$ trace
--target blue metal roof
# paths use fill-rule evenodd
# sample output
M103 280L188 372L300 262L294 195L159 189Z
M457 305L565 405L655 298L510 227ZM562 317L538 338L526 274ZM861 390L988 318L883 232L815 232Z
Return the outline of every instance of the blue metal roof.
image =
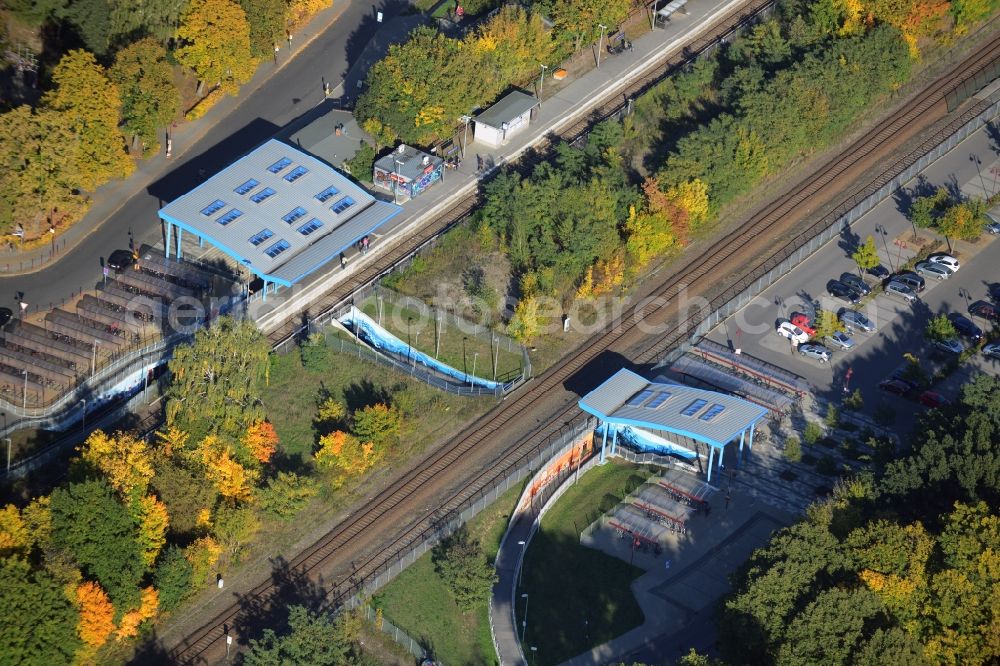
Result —
M723 447L765 416L767 411L764 407L731 395L672 383L652 382L629 370L623 368L579 401L580 408L606 422L675 433L719 448Z

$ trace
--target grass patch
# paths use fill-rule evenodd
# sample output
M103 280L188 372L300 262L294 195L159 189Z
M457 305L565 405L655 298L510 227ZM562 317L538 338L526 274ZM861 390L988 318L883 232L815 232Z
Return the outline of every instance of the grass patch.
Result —
M385 617L423 644L445 664L480 665L497 664L489 627L488 609L484 607L468 613L461 612L433 567L429 552L405 570L374 597L373 604L383 609ZM523 483L509 490L468 524L470 537L479 540L490 559L495 556L511 514L523 488Z
M630 590L630 583L644 571L579 543L579 534L613 498L620 499L649 475L643 467L633 465L610 463L588 471L548 512L527 551L521 591L530 595L524 648L537 647L537 663L550 664L559 663L642 624L643 615ZM522 617L524 608L518 595L518 618Z
M495 346L489 337L481 337L465 333L446 317L442 318L439 326L432 313L407 307L383 298L381 325L405 343L411 344L413 348L439 360L463 372L490 380L495 376L500 380L511 379L521 373L522 366L522 355L520 347L498 339ZM378 321L379 302L375 296L361 303L360 309L371 318ZM496 374L492 366L496 358Z
M278 433L284 452L290 456L297 456L304 462L309 459L318 439L312 423L319 403L327 395L343 400L350 410L381 401L390 402L401 408L405 415L401 449L397 452L400 457L418 453L440 436L493 406L493 399L461 397L445 393L385 367L327 348L325 352L313 356L316 360L305 367L298 352L271 356L269 382L262 395L268 416Z

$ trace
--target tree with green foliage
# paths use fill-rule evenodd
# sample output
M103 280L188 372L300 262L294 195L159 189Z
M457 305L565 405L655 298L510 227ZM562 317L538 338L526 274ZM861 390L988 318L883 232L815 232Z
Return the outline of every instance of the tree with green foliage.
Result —
M266 488L259 490L257 495L260 508L265 512L280 519L288 520L294 517L319 491L318 483L310 477L297 475L293 472L277 472L279 473L268 481Z
M859 272L863 273L879 265L880 261L878 253L873 236L869 235L866 239L865 243L861 245L852 253L851 257L855 262L858 267Z
M302 606L290 606L288 618L288 631L279 636L272 628L265 629L262 638L250 640L249 650L243 655L244 666L283 666L287 664L309 664L315 666L353 666L358 662L352 646L353 637L348 629L348 623L342 616L333 621L328 615L314 613Z
M348 172L358 180L363 183L371 183L373 178L373 167L376 156L375 148L366 141L361 139L359 148L353 157L345 162L345 166Z
M934 342L952 339L957 336L957 332L952 322L948 319L947 315L940 315L931 319L928 323L924 332L925 336L929 341Z
M986 208L985 202L980 199L976 199L960 203L949 207L941 216L937 223L938 230L945 236L950 248L952 239L968 241L973 240L981 234L983 225L986 220L985 214Z
M815 445L824 434L823 428L818 424L813 421L808 421L803 431L802 438L805 443L811 446Z
M911 203L907 215L914 227L925 229L935 226L937 220L950 198L948 191L943 187L939 187L934 194L914 198Z
M167 423L189 433L191 442L197 442L209 433L225 435L238 442L251 424L264 420L265 416L260 396L261 385L268 362L269 347L266 339L251 321L238 321L229 317L220 317L210 327L199 329L192 344L177 347L169 364L172 380L167 395Z
M177 33L178 47L174 53L177 61L192 71L199 78L199 93L206 84L212 87L217 85L228 94L236 94L240 86L251 79L254 71L254 61L251 54L250 29L245 13L238 3L228 0L190 0L181 17Z
M33 569L28 562L18 557L13 556L0 559L0 608L3 612L4 623L0 636L0 661L9 664L28 664L41 666L70 663L80 642L76 630L78 615L77 609L66 595L62 585L44 570Z
M632 5L631 0L573 0L569 1L551 3L550 15L559 38L573 44L573 52L579 51L583 45L598 41L600 33L599 25L618 26L625 20Z
M133 137L133 145L138 142L144 155L159 150L159 130L169 125L176 115L180 104L180 94L174 83L173 69L167 59L166 49L154 38L145 38L130 45L119 52L109 73L112 80L118 85L121 92L122 107L121 112L123 130Z
M86 574L95 578L106 591L116 608L123 610L138 607L140 598L140 585L147 568L143 561L142 552L136 537L136 525L127 508L120 503L111 487L105 481L86 481L55 489L51 496L52 526L52 539L55 546L78 563Z
M159 595L159 607L165 611L174 610L192 591L192 576L193 570L191 564L184 555L184 550L172 544L164 552L154 572L154 583Z
M800 440L796 437L793 436L786 439L783 454L786 460L793 463L801 461L802 457L802 450Z
M105 70L96 60L93 54L83 50L73 50L62 57L52 72L53 88L42 98L42 104L47 108L60 114L68 123L74 138L75 172L83 189L92 190L113 178L123 178L132 172L134 165L126 153L124 137L119 129L121 102L119 87L109 79Z
M466 528L462 526L459 530L435 547L432 554L435 569L446 585L460 608L465 611L470 611L487 603L497 579L495 569L487 559L479 542L470 537Z
M276 45L284 39L285 27L285 16L287 5L286 0L239 0L239 4L244 10L249 27L250 49L251 55L258 59L270 58Z

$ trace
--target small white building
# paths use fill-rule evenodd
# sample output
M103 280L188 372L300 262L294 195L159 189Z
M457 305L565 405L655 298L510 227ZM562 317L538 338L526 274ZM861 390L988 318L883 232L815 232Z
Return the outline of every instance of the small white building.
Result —
M539 100L534 96L521 91L513 91L502 98L492 106L475 118L474 142L493 148L503 145L513 136L526 129L529 124L534 111L539 105Z

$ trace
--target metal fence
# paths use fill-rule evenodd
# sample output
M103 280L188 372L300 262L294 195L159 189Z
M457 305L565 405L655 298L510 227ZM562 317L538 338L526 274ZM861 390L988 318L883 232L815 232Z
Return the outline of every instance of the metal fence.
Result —
M790 244L758 266L751 274L713 299L712 304L721 303L693 328L693 332L682 331L659 345L657 352L663 355L656 367L661 367L674 361L690 349L694 341L708 333L719 323L744 307L755 297L830 241L849 231L853 224L933 163L1000 114L1000 93L995 93L987 107L977 112L943 140L916 160L906 164L898 163L893 171L882 175L883 184L867 195L859 193L814 224L813 228L819 231L798 244Z
M421 644L383 617L379 618L376 609L366 604L363 608L365 617L375 625L376 629L389 636L394 641L408 650L413 656L419 660L426 658L430 656L428 652ZM443 662L435 658L435 664L443 666Z

